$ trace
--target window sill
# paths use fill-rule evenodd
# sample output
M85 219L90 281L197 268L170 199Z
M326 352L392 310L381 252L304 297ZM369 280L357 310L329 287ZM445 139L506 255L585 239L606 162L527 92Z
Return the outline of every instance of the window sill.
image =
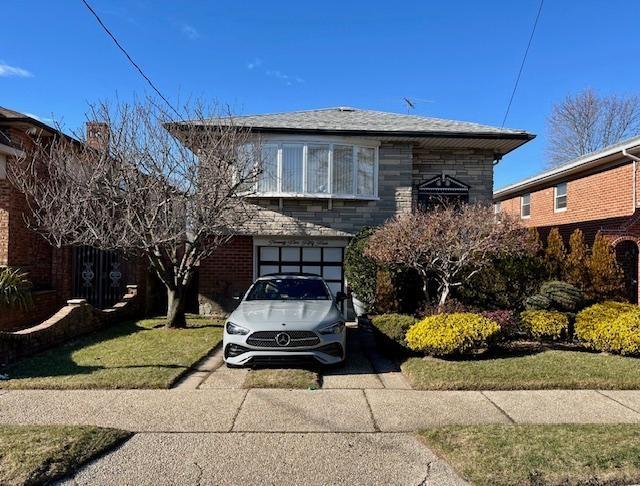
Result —
M349 195L321 194L311 194L289 193L251 193L248 197L256 199L264 198L275 199L318 199L341 200L353 200L376 201L381 199L377 196Z
M566 206L565 208L554 208L554 213L559 213L566 212L567 210Z
M527 220L525 219L529 219L531 218L530 214L529 216L521 216L520 219Z

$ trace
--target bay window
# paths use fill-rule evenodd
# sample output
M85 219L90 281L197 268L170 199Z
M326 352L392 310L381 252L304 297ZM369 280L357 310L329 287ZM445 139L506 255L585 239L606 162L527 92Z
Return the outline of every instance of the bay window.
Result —
M256 188L258 196L277 197L302 197L377 198L377 148L365 146L342 144L306 142L304 143L268 143L262 146L262 172Z

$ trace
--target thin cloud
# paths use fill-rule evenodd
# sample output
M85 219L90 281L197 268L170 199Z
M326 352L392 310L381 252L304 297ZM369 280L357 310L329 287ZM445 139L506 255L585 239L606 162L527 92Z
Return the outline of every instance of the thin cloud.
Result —
M33 74L29 71L25 69L19 67L13 66L0 62L0 77L20 77L24 78L29 77L33 77Z
M261 59L257 58L247 64L247 69L252 70L253 70L262 66L263 62Z
M288 86L304 83L304 79L299 76L295 75L290 75L280 70L274 69L269 69L263 70L261 69L264 63L261 59L257 58L252 61L246 64L248 70L265 72L263 73L267 76L276 79L284 83Z
M193 26L189 24L183 24L181 28L182 33L190 39L192 40L196 40L200 38L201 37L199 31Z

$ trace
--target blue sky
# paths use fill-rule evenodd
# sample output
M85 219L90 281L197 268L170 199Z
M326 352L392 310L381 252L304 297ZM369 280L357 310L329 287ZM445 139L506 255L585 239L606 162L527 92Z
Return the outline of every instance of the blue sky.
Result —
M90 0L94 8L165 95L173 100L193 95L228 104L240 113L263 113L344 105L405 113L402 97L419 99L414 114L473 121L493 125L501 123L538 6L538 0L478 0L396 2L382 1L242 1ZM3 27L0 32L0 105L48 119L53 115L72 130L82 125L88 102L143 93L149 89L78 0L3 0ZM589 85L603 93L638 93L640 39L636 33L640 4L637 0L547 0L506 126L535 132L538 138L509 155L496 167L495 184L497 188L543 169L546 143L545 121L553 103Z

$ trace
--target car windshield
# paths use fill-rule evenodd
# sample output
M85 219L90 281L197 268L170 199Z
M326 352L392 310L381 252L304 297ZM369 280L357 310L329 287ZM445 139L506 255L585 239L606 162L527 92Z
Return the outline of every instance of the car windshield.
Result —
M258 281L254 284L245 300L331 300L326 287L322 280L315 279L295 278L283 278L281 279L271 279Z

